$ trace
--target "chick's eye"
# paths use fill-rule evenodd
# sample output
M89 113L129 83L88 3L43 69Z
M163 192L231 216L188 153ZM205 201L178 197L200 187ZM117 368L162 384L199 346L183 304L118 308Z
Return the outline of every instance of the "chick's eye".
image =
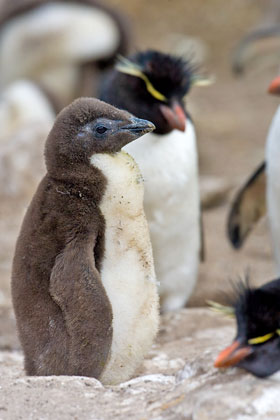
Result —
M99 126L96 128L96 132L99 134L104 134L107 130L108 129L104 126Z

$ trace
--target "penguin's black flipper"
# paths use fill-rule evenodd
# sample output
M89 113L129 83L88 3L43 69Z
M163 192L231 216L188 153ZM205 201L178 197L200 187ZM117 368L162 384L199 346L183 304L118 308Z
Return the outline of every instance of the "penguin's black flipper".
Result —
M98 272L95 268L91 242L85 238L72 240L57 258L51 274L50 283L50 293L53 299L62 311L66 330L69 337L70 346L69 344L68 366L67 375L73 375L99 377L103 370L107 360L111 346L112 338L112 308L103 286Z
M227 224L227 228L229 239L234 248L241 248L247 236L254 226L266 212L266 183L265 162L263 162L245 184L238 193L234 201L230 211Z

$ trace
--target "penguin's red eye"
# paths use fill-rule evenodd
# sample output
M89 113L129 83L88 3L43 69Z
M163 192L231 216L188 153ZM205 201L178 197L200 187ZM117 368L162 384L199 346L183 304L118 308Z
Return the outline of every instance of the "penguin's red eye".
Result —
M96 132L99 134L104 134L107 130L108 129L104 126L99 126L96 128Z

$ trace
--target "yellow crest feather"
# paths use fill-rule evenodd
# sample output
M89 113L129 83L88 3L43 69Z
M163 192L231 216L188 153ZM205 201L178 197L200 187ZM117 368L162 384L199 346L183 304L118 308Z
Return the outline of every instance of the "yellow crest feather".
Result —
M206 302L211 309L212 310L215 312L222 314L229 317L233 317L235 316L235 312L233 307L227 306L221 304L211 300L207 300Z
M205 76L197 74L193 74L191 77L191 84L192 86L196 86L203 87L212 85L216 80L214 76Z
M256 344L260 344L265 342L267 341L275 335L275 333L270 333L266 334L266 335L254 338L248 339L248 344L252 345Z
M127 74L137 77L141 78L145 83L148 91L152 96L158 100L163 102L167 102L167 98L155 88L141 69L141 67L125 58L126 57L119 56L119 58L118 62L116 66L116 69L121 72Z

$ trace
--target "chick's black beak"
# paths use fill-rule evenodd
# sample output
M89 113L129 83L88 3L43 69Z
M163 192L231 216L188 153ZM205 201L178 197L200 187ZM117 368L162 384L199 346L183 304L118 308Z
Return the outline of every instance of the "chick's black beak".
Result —
M214 364L215 367L220 368L224 368L236 365L238 363L253 352L253 351L252 347L242 345L239 341L235 340L232 344L222 351L221 351L216 360Z
M131 118L131 123L121 127L121 130L125 130L130 132L130 133L134 134L138 137L139 137L147 133L152 131L156 128L154 124L147 120L141 119L134 117Z
M186 116L184 111L182 107L179 103L178 101L173 101L172 105L170 106L164 105L160 105L160 109L162 114L169 124L172 129L176 129L184 132L186 127Z

